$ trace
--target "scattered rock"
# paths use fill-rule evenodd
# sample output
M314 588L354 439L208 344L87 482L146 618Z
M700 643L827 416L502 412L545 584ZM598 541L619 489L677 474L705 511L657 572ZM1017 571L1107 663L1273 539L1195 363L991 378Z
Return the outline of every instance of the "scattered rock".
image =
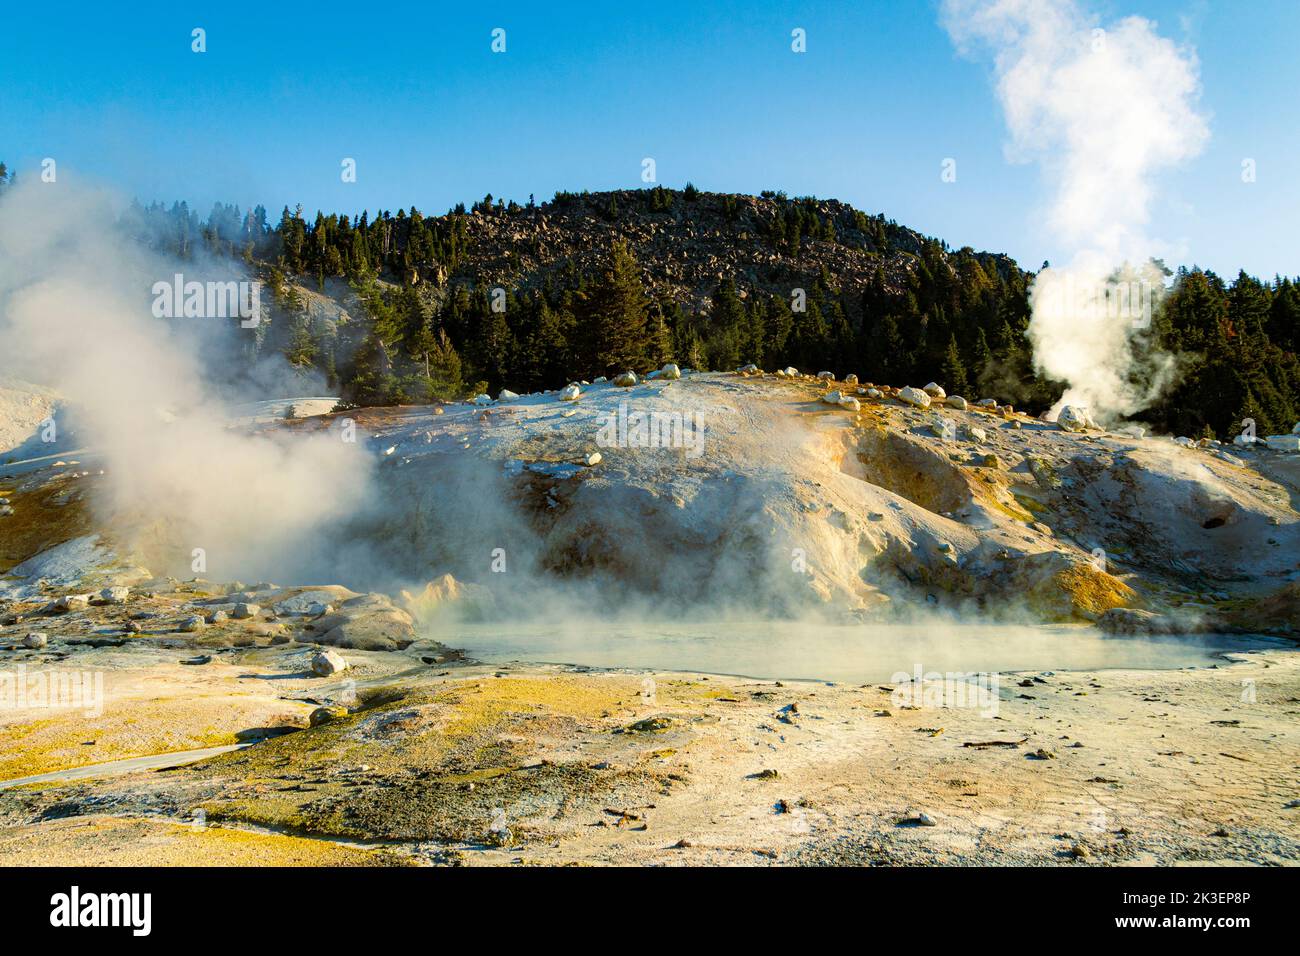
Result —
M260 613L261 609L259 605L245 602L236 603L230 615L236 619L247 619L255 617Z
M178 629L183 632L195 632L200 631L204 628L206 623L203 617L195 615L187 618L182 621Z
M923 387L923 391L934 400L944 400L946 396L945 390L935 382L931 382Z
M507 389L500 389L497 400L499 402L512 401L519 398L519 394Z
M348 664L340 655L331 650L321 650L312 657L310 664L312 672L319 676L327 677L347 669Z
M316 727L349 716L349 709L340 705L325 705L316 708L309 714L309 727Z
M1065 431L1075 433L1097 428L1095 422L1091 419L1088 409L1084 406L1077 406L1067 405L1062 408L1056 420L1058 427Z
M127 603L130 593L130 588L123 586L113 586L102 589L99 593L99 598L104 604L119 605Z
M659 377L668 380L677 380L681 378L681 372L679 366L673 363L667 363L661 368Z
M628 387L635 386L638 381L637 376L632 371L625 371L615 376L612 380L612 384L619 387Z
M913 406L924 409L929 409L931 402L931 396L923 390L914 388L915 387L907 386L899 390L898 396L899 400Z
M968 406L967 400L960 396L953 395L946 397L945 404L949 407L954 409L963 411L967 410Z
M23 646L30 649L40 649L46 647L48 643L48 637L45 633L39 632L31 632L26 635L23 640Z
M559 391L558 400L563 401L573 401L577 400L581 393L580 387L576 384L569 384Z

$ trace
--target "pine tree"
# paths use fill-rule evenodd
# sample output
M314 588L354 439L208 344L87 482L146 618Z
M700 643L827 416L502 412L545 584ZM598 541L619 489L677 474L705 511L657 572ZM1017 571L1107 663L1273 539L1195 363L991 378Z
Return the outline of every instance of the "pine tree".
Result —
M639 268L625 241L619 240L613 244L610 267L584 298L583 305L591 343L590 364L601 374L615 374L628 369L639 371L647 369L645 336L648 317L648 303L641 281Z
M941 370L941 375L945 389L951 394L963 395L969 390L969 386L966 370L961 359L956 340L955 335L950 335Z

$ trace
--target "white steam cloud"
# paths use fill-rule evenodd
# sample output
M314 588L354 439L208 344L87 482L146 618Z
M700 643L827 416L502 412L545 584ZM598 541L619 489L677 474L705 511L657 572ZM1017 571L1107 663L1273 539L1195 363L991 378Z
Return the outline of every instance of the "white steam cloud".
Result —
M0 206L0 369L54 389L64 397L90 464L104 467L107 480L94 504L120 545L137 553L155 572L190 577L193 549L203 548L208 576L221 580L272 575L280 581L313 564L325 546L322 536L366 500L371 467L360 443L348 444L335 432L287 440L252 435L230 427L215 384L235 377L240 346L221 339L254 332L217 318L158 319L150 311L153 283L170 279L180 267L127 238L116 224L121 204L113 195L68 185L31 181L9 190ZM189 261L182 266L191 275L204 267ZM193 323L209 323L209 327L191 335Z
M1172 376L1172 359L1138 371L1134 366L1132 339L1149 321L1149 309L1162 290L1161 277L1145 263L1164 252L1149 233L1156 174L1198 154L1209 137L1206 120L1196 107L1200 89L1196 54L1158 35L1155 22L1130 16L1105 29L1073 0L944 0L943 25L963 53L985 48L993 54L999 96L1011 137L1008 153L1016 161L1039 161L1054 189L1045 221L1070 250L1070 262L1041 272L1032 290L1030 335L1039 367L1046 375L1069 384L1060 404L1088 404L1100 418L1132 414L1153 399Z

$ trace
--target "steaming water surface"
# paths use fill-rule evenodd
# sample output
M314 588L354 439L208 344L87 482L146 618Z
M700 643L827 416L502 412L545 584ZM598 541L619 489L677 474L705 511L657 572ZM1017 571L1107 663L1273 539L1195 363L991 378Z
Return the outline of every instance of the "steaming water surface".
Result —
M564 626L493 624L457 625L436 638L484 662L520 661L573 664L593 667L705 672L774 679L807 679L846 682L888 682L897 672L1000 672L1110 669L1169 669L1223 663L1222 653L1283 646L1273 639L1204 634L1166 637L1113 637L1088 627L1040 627L984 625L818 625L766 622L743 624L615 624L592 622L586 626Z

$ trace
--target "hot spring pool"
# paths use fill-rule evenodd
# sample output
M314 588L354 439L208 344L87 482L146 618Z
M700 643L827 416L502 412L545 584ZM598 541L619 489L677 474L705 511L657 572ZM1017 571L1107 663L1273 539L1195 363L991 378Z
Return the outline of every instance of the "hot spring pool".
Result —
M475 659L489 663L524 662L667 671L690 671L772 679L799 679L861 683L889 681L895 673L964 672L987 673L1060 670L1134 669L1164 670L1223 663L1222 654L1288 645L1275 639L1206 634L1150 637L1111 636L1086 626L923 625L820 625L772 622L707 624L591 622L562 625L480 624L447 626L431 636Z

